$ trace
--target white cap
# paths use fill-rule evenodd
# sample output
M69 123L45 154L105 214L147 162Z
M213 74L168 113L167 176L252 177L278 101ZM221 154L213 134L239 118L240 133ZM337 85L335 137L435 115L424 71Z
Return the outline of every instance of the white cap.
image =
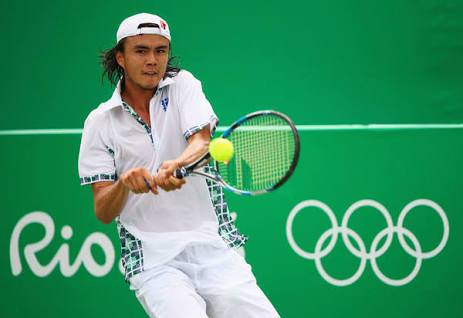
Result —
M140 13L129 17L122 21L118 29L117 34L117 43L122 39L131 36L143 34L157 34L162 36L166 38L171 41L170 31L168 25L165 20L158 16L146 13ZM143 24L154 24L152 25L143 26Z

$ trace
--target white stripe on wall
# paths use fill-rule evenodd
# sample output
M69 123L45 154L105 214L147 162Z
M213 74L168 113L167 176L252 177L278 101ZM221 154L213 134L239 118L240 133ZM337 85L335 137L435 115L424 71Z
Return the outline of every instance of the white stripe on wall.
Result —
M463 129L463 124L347 124L341 124L337 125L295 125L299 131L325 131L342 130L346 131L355 130L405 130L418 129L422 130L433 129ZM27 135L73 135L82 133L82 129L24 129L22 130L0 130L0 136ZM216 131L224 131L229 127L219 126Z

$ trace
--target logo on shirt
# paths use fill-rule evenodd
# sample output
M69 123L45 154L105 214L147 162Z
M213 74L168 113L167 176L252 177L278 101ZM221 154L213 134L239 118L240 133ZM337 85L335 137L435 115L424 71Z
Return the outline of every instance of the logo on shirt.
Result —
M168 106L169 100L168 96L167 98L166 96L165 98L161 100L161 105L164 111L166 112Z

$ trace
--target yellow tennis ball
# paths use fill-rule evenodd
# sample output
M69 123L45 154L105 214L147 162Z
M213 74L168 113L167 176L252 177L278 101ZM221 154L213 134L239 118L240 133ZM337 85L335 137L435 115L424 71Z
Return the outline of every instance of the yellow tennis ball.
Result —
M232 142L227 139L223 138L217 138L213 140L212 140L209 145L209 151L211 155L215 160L220 162L227 163L230 161L233 156L234 152L234 148Z

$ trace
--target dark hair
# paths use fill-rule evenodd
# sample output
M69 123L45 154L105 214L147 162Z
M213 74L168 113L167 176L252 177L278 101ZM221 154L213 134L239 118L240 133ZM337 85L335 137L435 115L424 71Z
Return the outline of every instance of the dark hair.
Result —
M103 51L100 55L101 63L103 68L102 77L102 82L105 76L106 76L109 81L112 85L116 86L118 81L123 75L124 70L117 62L116 57L116 53L124 51L125 38L117 42L117 45L110 49ZM174 77L181 70L178 66L173 64L176 57L170 55L168 62L167 69L164 77ZM172 46L170 44L169 55L172 51Z

